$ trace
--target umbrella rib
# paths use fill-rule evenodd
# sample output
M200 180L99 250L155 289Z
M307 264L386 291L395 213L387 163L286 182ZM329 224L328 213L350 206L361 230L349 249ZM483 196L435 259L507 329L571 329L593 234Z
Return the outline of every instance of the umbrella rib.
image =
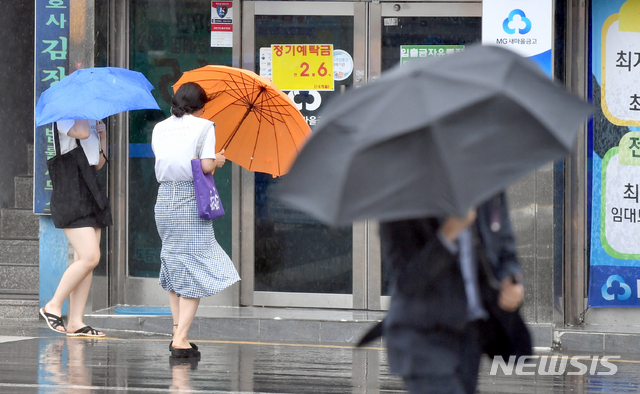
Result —
M225 90L225 92L231 92L227 94L229 94L237 100L246 104L250 103L248 97L250 92L249 88L249 84L245 83L244 74L241 75L240 80L236 79L236 75L229 73L226 74L230 77L222 80L229 89ZM255 87L255 83L251 85Z
M254 105L252 102L247 108L247 109L243 117L233 131L225 143L222 149L226 149L230 143L233 138L234 138L240 127L251 111L253 109ZM255 100L256 102L262 93L264 91L261 89L254 101L255 104Z
M245 105L249 104L249 89L247 84L241 84L233 78L231 78L231 81L227 82L225 80L225 85L230 88L229 90L232 92L237 93L237 95L231 97L234 97L239 101L243 102Z
M263 116L268 113L274 120L278 120L284 123L284 118L291 116L287 111L281 111L282 109L286 109L291 105L287 104L283 104L275 103L273 99L279 96L276 94L272 94L267 97L262 99L261 105L257 106L257 111ZM274 116L278 114L278 117Z
M269 123L274 124L276 119L275 114L282 115L278 112L270 109L274 106L271 99L276 96L270 96L272 97L267 96L262 98L260 104L256 106L256 111L262 118L266 119ZM266 116L267 112L270 116L270 118Z

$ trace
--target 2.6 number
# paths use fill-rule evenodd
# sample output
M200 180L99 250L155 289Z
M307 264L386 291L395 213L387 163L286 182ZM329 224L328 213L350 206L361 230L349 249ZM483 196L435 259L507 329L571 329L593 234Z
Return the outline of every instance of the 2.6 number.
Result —
M315 73L309 74L308 72L310 67L308 63L304 62L303 62L300 67L302 68L302 72L300 74L301 77L315 76ZM322 62L317 70L317 74L322 77L326 76L328 72L327 68L324 66L326 62Z

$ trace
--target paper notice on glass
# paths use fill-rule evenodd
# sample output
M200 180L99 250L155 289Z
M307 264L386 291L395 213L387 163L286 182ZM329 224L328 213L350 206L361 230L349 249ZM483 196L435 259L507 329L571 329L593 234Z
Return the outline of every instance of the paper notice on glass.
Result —
M211 3L211 47L233 47L233 15L232 2L214 2Z

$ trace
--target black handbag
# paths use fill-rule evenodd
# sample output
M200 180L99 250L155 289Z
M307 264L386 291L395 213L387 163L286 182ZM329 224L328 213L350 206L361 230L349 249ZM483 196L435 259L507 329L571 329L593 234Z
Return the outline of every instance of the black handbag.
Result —
M53 188L51 196L51 214L55 227L63 228L76 220L87 216L95 212L101 211L108 207L108 199L105 192L99 185L95 168L90 166L79 140L76 140L77 147L62 155L61 153L57 126L54 122L54 136L56 155L47 161L47 165Z

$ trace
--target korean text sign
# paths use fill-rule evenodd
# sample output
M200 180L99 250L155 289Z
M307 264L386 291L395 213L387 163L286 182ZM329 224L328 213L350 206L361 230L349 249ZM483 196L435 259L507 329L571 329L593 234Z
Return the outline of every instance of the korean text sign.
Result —
M35 97L36 103L42 92L63 78L68 74L69 62L68 52L69 30L69 0L36 0L35 60ZM56 155L53 140L53 125L47 125L34 128L34 213L41 214L50 214L50 199L52 188L47 168L47 159Z
M439 57L463 51L466 45L400 45L400 64L403 65L408 62L414 60L431 57Z
M605 21L602 30L601 50L602 78L601 100L604 114L611 123L624 126L640 126L640 2L632 2L628 1L620 7L620 12L609 16Z
M592 185L591 198L591 229L589 287L588 302L590 307L640 307L640 188L640 0L592 0L592 96L598 110L594 115L590 156L591 167L590 176Z
M334 90L333 53L333 44L315 45L305 45L271 45L272 59L272 80L275 85L282 90Z

